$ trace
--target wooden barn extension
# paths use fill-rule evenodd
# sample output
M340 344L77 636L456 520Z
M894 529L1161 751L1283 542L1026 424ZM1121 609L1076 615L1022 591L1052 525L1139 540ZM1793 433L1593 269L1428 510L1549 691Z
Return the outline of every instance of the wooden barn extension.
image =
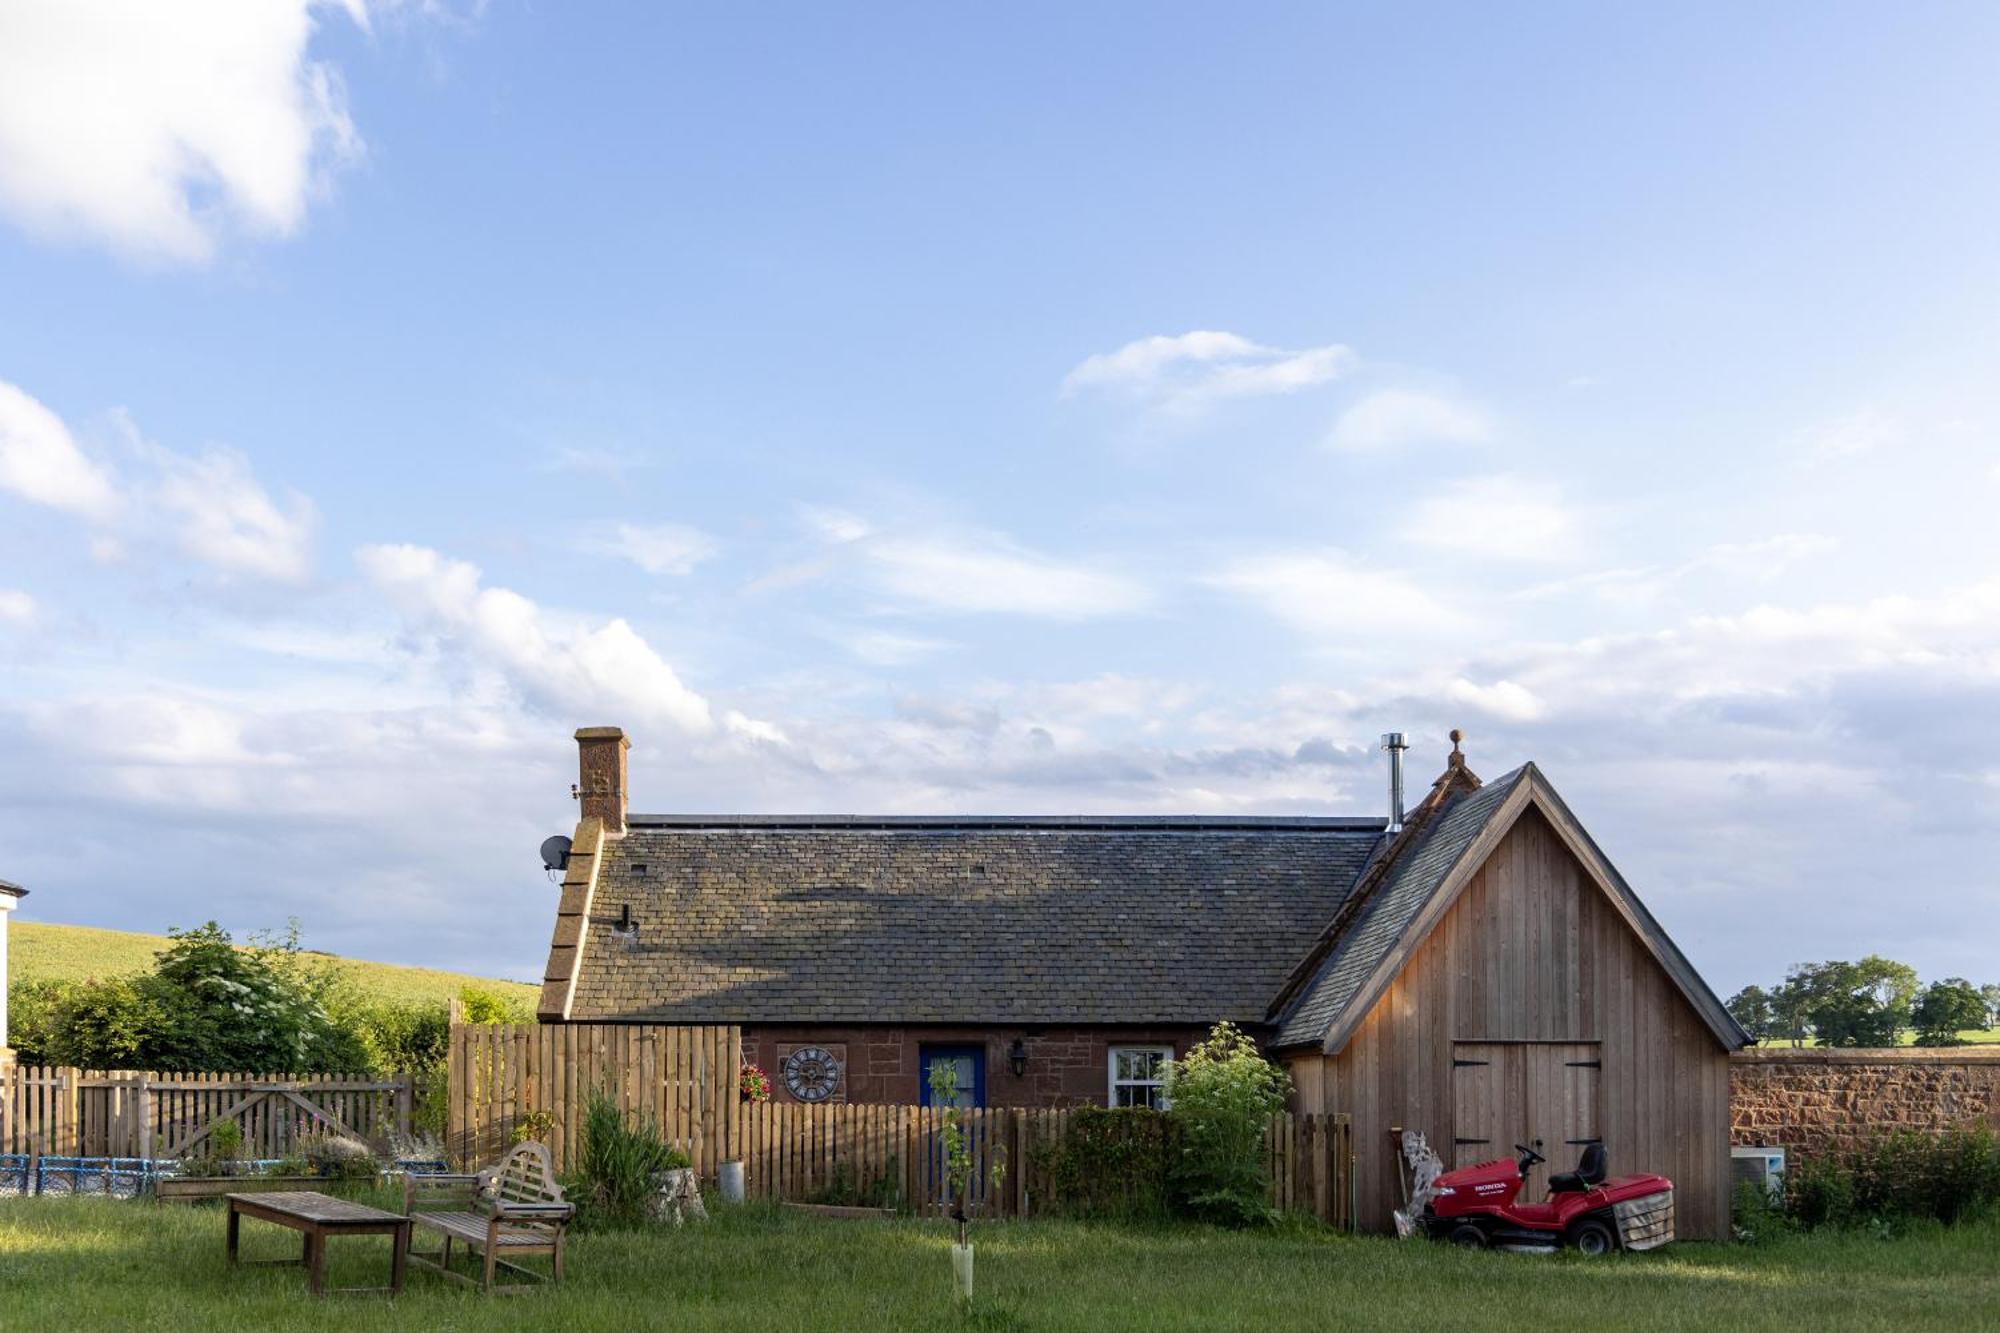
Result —
M1346 1112L1355 1124L1358 1222L1365 1228L1387 1227L1398 1189L1389 1132L1393 1127L1421 1128L1451 1167L1512 1155L1512 1144L1540 1139L1551 1170L1568 1170L1587 1142L1603 1140L1614 1172L1656 1171L1676 1181L1682 1236L1726 1238L1729 1222L1729 1055L1741 1042L1736 1027L1530 766L1464 846L1316 1044L1283 1050L1302 1112Z

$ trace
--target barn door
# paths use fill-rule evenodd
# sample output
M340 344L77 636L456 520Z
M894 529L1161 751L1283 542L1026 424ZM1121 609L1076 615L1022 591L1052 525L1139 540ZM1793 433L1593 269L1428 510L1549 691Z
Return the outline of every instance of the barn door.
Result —
M1582 1144L1596 1139L1599 1053L1596 1043L1492 1042L1457 1042L1453 1048L1454 1139L1451 1160L1454 1168L1514 1155L1514 1145L1542 1140L1542 1154L1565 1171L1571 1168Z

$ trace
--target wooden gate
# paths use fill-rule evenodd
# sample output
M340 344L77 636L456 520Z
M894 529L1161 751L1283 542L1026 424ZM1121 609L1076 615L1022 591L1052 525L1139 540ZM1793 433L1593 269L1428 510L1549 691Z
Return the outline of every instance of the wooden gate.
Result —
M271 1159L289 1153L300 1131L325 1129L373 1141L393 1131L408 1134L414 1089L409 1076L163 1073L147 1071L89 1071L63 1067L14 1066L0 1074L0 1152L76 1156L171 1158L200 1151L218 1124L233 1120L243 1132L242 1156Z

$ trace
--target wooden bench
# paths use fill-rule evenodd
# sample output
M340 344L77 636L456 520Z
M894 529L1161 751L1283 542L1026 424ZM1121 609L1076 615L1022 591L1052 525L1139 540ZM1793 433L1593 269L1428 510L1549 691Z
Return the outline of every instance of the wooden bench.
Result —
M549 1149L532 1141L515 1147L500 1163L474 1175L405 1175L405 1214L416 1227L441 1233L442 1249L430 1255L411 1250L408 1260L471 1286L475 1279L451 1268L454 1241L482 1261L483 1269L478 1285L490 1292L524 1290L530 1283L518 1281L496 1286L497 1271L503 1268L533 1282L561 1281L564 1269L564 1233L574 1211L554 1177ZM510 1260L540 1255L552 1258L552 1273L546 1276Z

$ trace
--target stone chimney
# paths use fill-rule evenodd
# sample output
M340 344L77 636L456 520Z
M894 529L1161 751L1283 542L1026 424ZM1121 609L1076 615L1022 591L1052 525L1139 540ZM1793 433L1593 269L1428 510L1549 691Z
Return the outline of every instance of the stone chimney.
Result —
M602 821L606 832L615 835L625 832L627 804L627 753L631 743L621 728L613 726L579 728L574 735L579 747L579 781L573 791L580 804L580 815L585 818L596 817Z

